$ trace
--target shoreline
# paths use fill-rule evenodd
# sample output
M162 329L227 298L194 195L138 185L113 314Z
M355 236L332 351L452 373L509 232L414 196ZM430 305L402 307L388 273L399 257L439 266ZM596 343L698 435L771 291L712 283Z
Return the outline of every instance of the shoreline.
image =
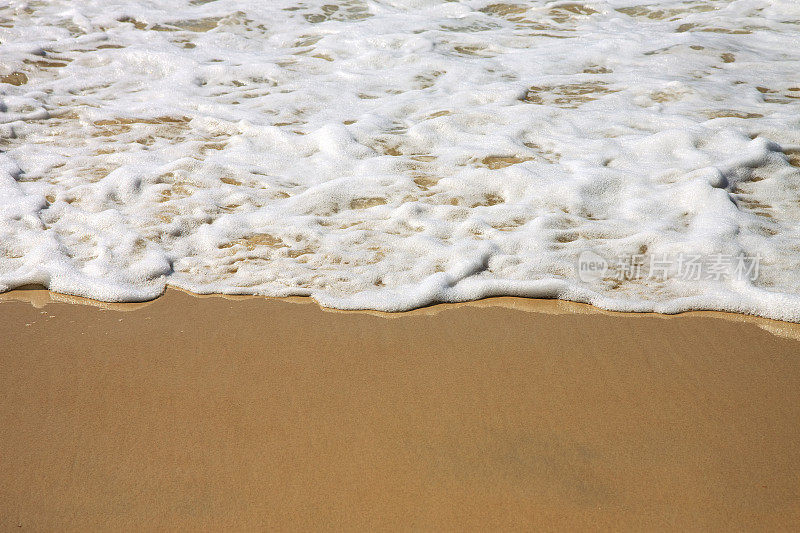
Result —
M25 286L0 293L0 304L11 301L27 302L37 308L56 303L87 306L114 311L125 312L141 310L170 294L177 293L200 299L220 299L228 301L242 301L255 300L310 305L316 306L321 312L369 315L390 319L402 318L406 316L431 316L445 311L464 307L487 308L498 307L506 309L533 313L560 314L602 315L611 317L648 318L669 319L677 317L705 317L752 324L775 335L800 340L800 323L768 318L757 315L714 310L693 310L671 313L624 311L607 310L588 303L552 298L534 298L511 296L500 296L453 303L441 302L405 311L391 312L367 309L339 309L324 306L310 296L275 297L256 295L240 295L219 293L200 294L176 287L170 286L156 299L138 302L109 302L78 296L53 292L41 286Z
M713 311L666 315L608 312L564 301L500 298L460 304L443 304L402 314L324 309L308 298L194 296L172 289L152 302L95 307L43 291L13 291L0 296L0 389L3 393L0 426L0 525L33 529L342 529L686 529L790 530L800 522L800 325Z

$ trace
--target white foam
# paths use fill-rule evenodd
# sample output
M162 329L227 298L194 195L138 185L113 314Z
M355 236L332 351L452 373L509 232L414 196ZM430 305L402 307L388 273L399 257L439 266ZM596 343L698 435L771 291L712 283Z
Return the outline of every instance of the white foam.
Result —
M614 310L672 312L711 308L800 322L800 47L800 6L792 0L760 0L520 2L409 0L271 0L31 2L13 1L0 9L0 152L0 291L35 283L60 292L110 301L146 300L158 296L168 284L197 292L311 296L329 307L399 311L434 303L506 295L571 299ZM645 263L656 257L757 257L758 277L689 278L674 271L664 279L609 275L585 282L577 275L576 260L587 249L608 260L638 254Z

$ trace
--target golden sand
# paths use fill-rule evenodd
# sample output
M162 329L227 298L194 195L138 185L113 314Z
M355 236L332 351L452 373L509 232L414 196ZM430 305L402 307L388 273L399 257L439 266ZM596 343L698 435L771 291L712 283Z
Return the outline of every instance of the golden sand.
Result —
M691 313L672 317L598 312L587 306L560 302L498 298L472 304L438 306L399 315L324 311L308 299L194 297L174 290L150 304L96 307L82 300L31 290L0 295L0 529L28 530L365 529L641 529L788 530L800 526L800 326L718 313Z

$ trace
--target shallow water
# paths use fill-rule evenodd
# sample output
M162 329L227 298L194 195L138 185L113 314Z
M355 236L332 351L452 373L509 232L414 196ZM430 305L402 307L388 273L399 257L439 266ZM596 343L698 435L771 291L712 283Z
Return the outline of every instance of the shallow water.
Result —
M226 0L129 2L13 2L0 10L0 290L39 283L55 291L109 301L145 300L159 295L168 284L196 292L308 295L331 307L405 310L438 301L460 301L495 295L553 297L589 302L606 309L668 312L717 308L800 322L800 47L800 5L790 0L518 2L403 0L319 2ZM583 276L579 270L588 251L608 263L601 275ZM681 260L700 257L702 275L688 275ZM744 277L733 270L735 257L759 267ZM656 258L670 262L663 276L654 275Z

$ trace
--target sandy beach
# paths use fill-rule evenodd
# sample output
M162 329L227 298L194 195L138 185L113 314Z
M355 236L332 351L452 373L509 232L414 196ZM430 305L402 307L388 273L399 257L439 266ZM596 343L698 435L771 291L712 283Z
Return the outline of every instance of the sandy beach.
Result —
M800 0L527 1L469 0L321 0L29 1L0 2L0 531L800 531L800 43Z
M608 313L566 302L498 298L470 304L440 305L398 315L323 310L309 299L195 297L172 289L152 303L98 306L38 289L0 295L0 388L2 395L0 446L0 528L17 530L156 529L460 529L791 530L800 522L800 326L718 313L693 313L671 316Z

